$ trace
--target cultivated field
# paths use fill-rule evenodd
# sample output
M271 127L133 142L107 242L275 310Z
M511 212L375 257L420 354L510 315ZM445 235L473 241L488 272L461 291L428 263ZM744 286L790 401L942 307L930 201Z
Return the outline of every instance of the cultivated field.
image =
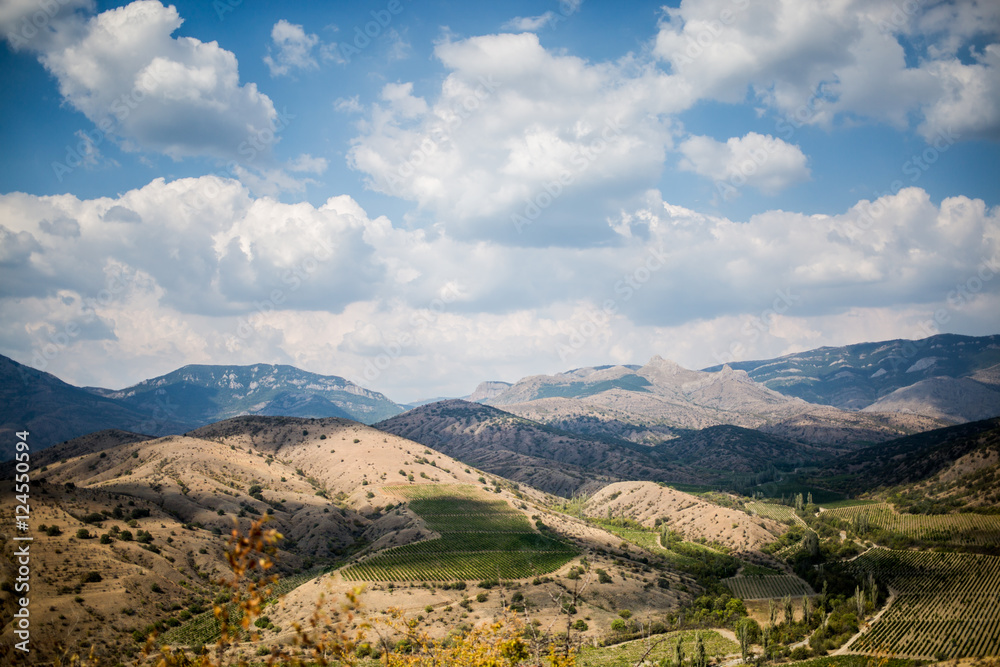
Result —
M1000 654L1000 557L972 554L902 551L879 548L865 553L855 561L856 566L888 584L898 595L889 608L870 629L849 646L851 651L920 658L992 657Z
M632 667L646 652L652 644L657 644L649 653L646 659L652 663L662 659L673 660L677 638L682 638L682 645L685 656L689 659L694 655L696 636L700 633L707 657L731 655L739 652L738 644L714 631L686 631L674 632L606 647L584 647L578 657L578 666L583 667Z
M756 599L782 598L786 596L799 597L806 595L814 595L815 593L805 581L796 576L787 574L755 576L739 576L723 579L722 583L733 592L734 596L749 600Z
M1000 515L986 515L966 513L957 514L927 515L898 514L887 502L867 505L859 505L828 510L830 514L852 522L858 516L864 514L872 527L900 534L910 538L959 544L988 546L1000 543Z
M784 523L790 521L797 523L805 527L805 522L795 513L793 508L785 505L756 501L752 501L745 504L746 509L752 513L763 517L772 519Z
M421 517L429 529L441 534L437 538L380 551L340 571L346 581L444 581L486 579L519 579L552 572L571 560L577 553L571 546L535 531L526 517L502 500L492 498L475 487L460 485L384 487L384 491L408 500L410 509Z

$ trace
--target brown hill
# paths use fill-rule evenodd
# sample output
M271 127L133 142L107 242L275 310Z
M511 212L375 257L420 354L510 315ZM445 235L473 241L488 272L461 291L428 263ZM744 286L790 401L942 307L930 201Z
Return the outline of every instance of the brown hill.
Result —
M490 406L458 400L449 400L423 406L376 424L377 428L421 443L498 475L563 497L595 490L604 484L621 479L642 479L692 481L693 477L679 467L661 461L651 449L630 443L573 435Z
M710 503L692 495L650 482L620 482L605 487L588 500L584 508L587 515L599 518L628 518L650 528L659 524L678 532L688 539L720 543L738 552L755 551L776 539L787 528L774 521Z
M245 527L254 517L270 514L269 525L284 535L277 559L282 576L297 574L306 582L320 568L342 564L354 554L426 538L431 534L421 518L399 505L400 497L384 486L458 484L477 486L484 473L416 443L348 420L244 417L205 427L182 436L148 439L121 432L104 432L52 447L43 454L32 478L32 640L37 660L53 660L65 651L85 653L91 644L111 663L135 656L154 623L164 631L222 600L216 579L226 568L224 537L235 523ZM498 480L488 493L544 524L610 574L614 582L595 586L580 605L594 620L593 637L604 631L621 606L664 614L700 591L693 578L666 568L656 575L681 586L651 587L644 578L650 567L619 548L620 539L590 524L549 510L541 492ZM460 593L442 595L436 588L402 593L374 584L365 602L374 618L391 605L419 610L431 603L443 624L432 629L442 635L465 620ZM292 622L304 622L318 594L330 583L334 597L352 588L335 574L302 585L270 614L285 631L268 635L268 641L285 641ZM551 626L563 620L559 595L572 562L537 586L523 589L533 606L533 617ZM0 569L10 577L13 545L10 522L4 522ZM490 603L475 607L483 623L500 611L499 598L490 593ZM13 594L0 590L0 606L8 619L13 609ZM4 629L4 646L12 646L10 624ZM0 502L13 507L9 489L4 490Z
M144 637L148 624L178 617L183 609L209 609L217 588L211 583L225 570L224 539L236 521L245 527L254 516L271 515L270 525L284 535L278 559L284 573L340 561L349 553L392 533L399 544L416 538L418 531L410 517L402 520L384 507L399 501L378 491L383 482L429 484L441 481L475 483L480 472L414 443L347 420L246 417L233 419L182 436L148 439L117 431L100 432L41 451L32 479L32 598L36 603L31 636L40 657L52 658L66 639L91 641L123 651L135 649L134 630ZM15 505L8 485L2 496L5 508ZM11 593L0 593L5 610L13 603ZM14 543L8 538L3 547L9 557ZM86 581L90 572L98 573L100 581ZM81 528L91 535L78 538Z

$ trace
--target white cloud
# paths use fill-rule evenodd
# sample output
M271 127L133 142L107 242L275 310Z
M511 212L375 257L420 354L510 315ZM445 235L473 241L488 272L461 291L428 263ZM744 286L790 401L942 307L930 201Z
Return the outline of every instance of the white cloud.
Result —
M289 162L287 166L290 171L320 174L324 173L328 167L328 162L325 158L317 157L305 153L298 156L293 160Z
M1000 74L995 54L1000 33L1000 16L995 3L970 1L943 2L927 7L913 3L885 3L874 0L854 0L836 3L804 3L791 0L752 2L725 0L683 2L679 8L666 10L652 52L693 88L694 96L739 104L749 94L781 115L809 124L829 125L838 117L857 116L906 128L911 113L923 115L922 135L932 137L952 121L954 131L995 137L1000 127L1000 110L994 102ZM961 61L976 40L985 43L972 64ZM917 63L907 64L906 49L917 53Z
M634 233L614 246L518 248L433 234L372 217L349 196L332 197L320 206L255 197L237 181L210 176L166 182L160 179L116 197L84 200L68 195L41 197L18 193L0 196L0 318L21 324L0 331L0 352L26 363L53 341L66 340L45 368L72 381L118 386L188 363L291 362L314 371L345 375L402 400L418 398L431 385L443 393L466 394L479 379L508 379L610 360L640 362L657 352L694 368L717 363L715 354L760 358L796 349L900 336L921 337L921 325L943 308L950 319L941 329L983 334L995 328L1000 296L1000 210L961 196L934 204L923 190L913 187L829 216L770 210L743 222L708 216L662 201L658 192L649 192L644 205L623 214ZM388 367L367 372L373 356L385 355ZM967 300L950 298L957 285L971 285Z
M319 65L313 52L320 43L319 37L314 34L306 34L302 25L292 24L282 18L273 26L271 34L273 44L268 47L268 54L264 59L272 76L280 76L289 74L293 69L318 69ZM272 50L277 50L276 56Z
M372 105L348 156L351 166L367 175L370 188L413 201L451 233L464 238L476 236L526 244L560 241L587 245L609 234L601 213L653 183L674 140L667 114L686 108L691 98L670 77L637 63L591 64L579 58L552 54L541 47L535 34L525 33L492 35L439 43L434 52L450 73L432 97L415 97L410 83L392 83L383 88L382 103ZM530 234L520 233L512 220L540 198L546 210L543 223L534 224ZM555 189L557 202L549 209Z
M520 32L536 32L542 29L555 19L555 13L550 11L541 15L530 17L516 17L505 23L502 28Z
M272 130L277 114L270 99L252 83L240 85L236 57L213 42L205 43L191 37L170 37L183 23L175 8L153 0L143 0L84 19L78 14L62 15L50 24L47 38L30 43L28 47L38 51L41 62L56 77L63 98L96 125L100 135L119 139L126 150L150 150L164 153L176 159L197 154L226 158L236 157L242 144Z
M798 146L792 145L771 136L751 132L744 136L729 138L725 143L703 136L693 136L681 143L677 148L684 157L679 167L697 173L716 182L723 197L734 193L744 185L756 188L766 194L774 194L798 182L808 179L810 174L806 157Z

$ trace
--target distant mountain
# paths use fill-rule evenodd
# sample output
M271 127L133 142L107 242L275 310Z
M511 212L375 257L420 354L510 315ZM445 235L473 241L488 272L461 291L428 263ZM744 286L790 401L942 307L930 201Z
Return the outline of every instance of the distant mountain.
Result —
M898 389L882 397L862 411L869 412L903 412L924 415L955 423L961 423L980 420L1000 415L1000 391L969 378L933 377Z
M370 423L400 413L404 409L380 393L368 390L340 377L314 374L293 367L262 364L250 366L187 366L169 374L148 380L123 390L75 387L51 375L0 356L0 437L0 461L12 458L13 431L29 430L33 449L38 449L98 431L112 429L153 436L177 434L231 417L249 414L314 418L335 417Z
M511 384L506 382L498 381L484 381L478 385L471 395L466 399L473 402L482 402L495 397L510 388Z
M941 422L932 418L916 416L859 415L827 406L819 406L782 394L754 381L746 372L725 366L715 372L689 370L656 355L644 367L622 366L579 369L551 376L532 376L519 381L506 390L485 402L526 418L589 437L610 437L653 445L666 442L686 432L721 425L729 425L764 431L780 439L825 445L847 446L881 441L940 426Z
M747 372L751 378L776 391L814 403L828 405L848 410L858 410L870 406L880 398L898 389L935 377L961 378L1000 364L1000 335L973 337L950 334L943 334L916 341L898 340L858 344L840 347L825 347L768 360L736 362L729 364L731 368ZM719 371L723 366L713 366L703 370L710 372Z
M157 435L178 432L184 425L170 418L154 419L149 413L68 384L49 374L20 364L6 357L0 357L0 460L7 460L13 457L14 432L28 430L31 449L37 449L103 429L113 428Z
M379 393L361 387L341 377L320 375L286 365L255 364L246 366L224 365L188 365L166 375L146 380L123 390L89 389L94 393L145 412L158 412L170 415L193 428L241 415L347 418L364 423L372 423L402 412L402 408Z

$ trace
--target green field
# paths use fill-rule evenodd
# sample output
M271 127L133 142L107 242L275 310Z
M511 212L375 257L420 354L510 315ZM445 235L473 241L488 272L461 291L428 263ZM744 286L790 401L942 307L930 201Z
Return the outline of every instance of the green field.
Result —
M796 515L793 508L785 505L755 501L750 501L745 504L746 509L751 512L765 518L769 518L781 522L786 522L790 521L798 524L804 526L806 525L803 519Z
M163 643L190 646L215 642L221 634L221 627L212 610L197 615L182 625L168 630L158 639ZM328 568L318 567L299 574L281 578L270 587L271 591L268 600L273 601L323 573ZM237 626L242 616L241 610L233 604L229 604L230 622Z
M798 597L815 594L805 581L794 575L781 574L776 575L756 576L739 576L723 579L721 583L731 590L734 596L749 600L779 598L787 596Z
M861 572L869 572L896 592L897 596L888 609L865 633L849 646L852 651L917 658L996 657L1000 653L1000 557L982 555L919 551L904 551L876 548L860 556L854 563Z
M680 631L610 646L597 648L586 646L582 649L578 657L578 667L633 667L654 642L661 642L648 654L647 659L652 663L664 658L673 660L677 637L683 637L683 650L688 661L694 653L695 636L700 631ZM722 636L718 632L706 630L700 632L708 657L731 655L739 652L738 644Z
M409 507L423 519L428 528L440 534L439 538L383 550L341 570L344 579L350 581L444 581L505 578L518 579L552 572L571 560L578 552L569 545L535 531L526 517L504 501L490 497L476 487L464 485L391 486L384 489L408 500Z
M866 514L872 527L916 539L960 545L989 546L1000 543L1000 516L967 513L934 515L898 514L888 503L876 503L835 508L827 511L832 515L853 522L858 515Z

